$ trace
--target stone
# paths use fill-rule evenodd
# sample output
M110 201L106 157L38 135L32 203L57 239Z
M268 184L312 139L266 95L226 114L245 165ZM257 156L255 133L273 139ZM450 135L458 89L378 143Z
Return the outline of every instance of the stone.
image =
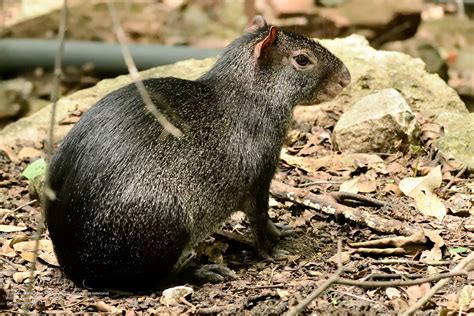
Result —
M25 79L18 79L8 80L0 82L0 121L7 120L19 116L23 112L28 111L28 98L31 93L33 89L33 84Z
M444 133L437 142L437 146L444 155L450 156L459 161L465 164L470 171L474 171L474 113L465 114L444 112L440 114L436 119L435 122L441 125L444 129Z
M399 91L413 111L419 112L426 116L437 115L443 112L469 113L467 108L453 88L449 87L437 74L429 74L425 69L425 65L421 59L411 57L403 53L386 51L378 51L369 46L367 41L363 36L353 35L342 39L328 40L320 40L321 44L330 50L344 62L351 73L352 81L337 98L322 105L326 108L347 111L359 100L375 91L388 88L393 88ZM313 119L321 106L300 106L296 108L294 115L295 120L300 123L313 123Z
M342 115L338 121L334 129L333 136L334 143L337 149L344 152L373 153L392 153L400 150L404 151L408 148L410 143L415 143L420 129L414 114L401 94L396 89L384 89L363 98Z

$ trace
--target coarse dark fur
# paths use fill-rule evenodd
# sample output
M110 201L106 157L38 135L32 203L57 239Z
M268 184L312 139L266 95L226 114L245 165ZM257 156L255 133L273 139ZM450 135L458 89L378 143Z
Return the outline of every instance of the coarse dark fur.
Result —
M241 210L248 214L259 253L268 259L273 253L273 241L279 234L267 213L270 181L273 177L294 106L298 103L315 103L334 96L347 84L350 77L342 62L314 41L284 31L276 31L272 38L270 27L258 20L243 35L232 43L210 71L195 81L172 78L148 79L144 83L152 98L164 99L186 127L184 137L162 136L163 128L147 110L134 84L130 84L107 95L88 111L65 138L51 163L50 170L51 186L57 198L47 202L46 211L47 224L58 260L66 275L78 285L108 288L138 288L152 286L170 274L184 255L198 242L205 238L234 211ZM305 49L316 59L313 69L298 70L291 59L294 51ZM260 52L256 53L258 43L263 43Z

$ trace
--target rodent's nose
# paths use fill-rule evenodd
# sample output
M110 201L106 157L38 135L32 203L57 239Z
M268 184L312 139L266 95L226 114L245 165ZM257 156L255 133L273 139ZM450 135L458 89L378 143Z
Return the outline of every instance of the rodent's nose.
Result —
M339 83L343 88L347 86L351 81L351 76L349 71L346 66L343 65L341 70L339 74Z

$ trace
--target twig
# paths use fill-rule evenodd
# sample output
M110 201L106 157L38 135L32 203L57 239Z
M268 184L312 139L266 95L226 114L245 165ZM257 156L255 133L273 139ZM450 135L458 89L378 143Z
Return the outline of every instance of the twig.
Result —
M333 216L342 216L347 219L356 223L370 228L377 232L388 234L400 234L406 236L414 235L419 230L407 224L397 220L389 218L384 218L360 209L348 207L337 203L334 198L322 195L317 195L304 189L296 188L275 180L273 180L270 188L270 192L275 198L290 201Z
M452 261L442 261L424 262L415 260L399 259L383 259L381 260L373 260L369 262L372 264L398 264L419 265L426 265L435 266L448 265L452 263Z
M165 131L176 137L180 137L183 136L183 132L172 124L157 108L154 104L142 80L140 79L138 71L126 42L126 36L120 25L113 2L108 1L107 4L112 21L114 31L121 47L123 56L131 77L133 80L136 87L148 110L157 120L163 127ZM167 108L165 100L161 100L160 105Z
M449 279L442 279L435 284L428 293L419 300L417 302L402 313L401 316L407 316L411 315L420 308L436 293L445 285L448 283ZM452 271L452 273L463 271L468 265L474 261L474 252L471 252L467 257L462 260L456 265Z
M346 292L338 290L332 290L332 292L339 293L345 295L361 300L369 302L376 304L379 304L379 302L369 299L359 296Z
M336 272L320 286L315 290L301 302L296 306L290 309L285 315L288 316L292 316L297 315L303 311L306 307L308 305L316 298L339 279L340 275L344 272L345 267L342 264L342 242L339 238L338 242L337 259L338 268Z
M287 285L289 284L285 284L281 283L282 284L277 284L260 286L244 287L236 289L235 291L242 291L253 290L268 289L281 288L289 286Z
M20 269L24 267L22 265L11 262L5 258L1 256L0 255L0 260L9 265L15 269L19 270Z
M455 175L441 191L441 193L443 193L447 191L454 183L456 180L457 179L461 177L467 169L467 165L464 165L460 171Z
M387 287L407 286L411 286L445 279L451 278L455 276L466 275L467 271L460 270L447 273L441 273L433 275L429 277L410 280L378 281L364 281L348 279L344 278L340 278L333 283L347 285L356 286L364 288Z
M369 206L382 207L386 205L386 203L377 199L369 197L359 194L347 192L334 192L330 194L337 200L335 201L337 201L342 204L347 200L358 202L364 204L364 202L366 206Z
M37 200L38 199L34 199L30 201L19 206L12 211L13 212L15 212L26 206L30 205L36 202Z
M67 0L63 0L59 29L57 38L58 42L58 51L56 55L55 62L53 84L51 94L52 108L47 146L47 161L50 163L54 148L54 127L57 103L59 96L59 86L62 75L62 67L64 52L64 45L67 26L68 10ZM35 232L33 239L35 242L32 253L33 253L33 258L29 267L29 276L27 280L27 284L24 299L22 306L22 314L28 314L31 304L31 297L35 280L36 265L38 257L39 241L44 232L45 228L44 222L43 213L40 213L40 219ZM43 190L42 209L45 210L45 203L46 199L54 199L54 193L51 189L49 176L47 171L45 179L45 182Z
M344 182L342 181L324 181L320 180L322 181L313 181L305 183L299 184L298 186L299 188L303 188L315 185L322 184L341 184Z

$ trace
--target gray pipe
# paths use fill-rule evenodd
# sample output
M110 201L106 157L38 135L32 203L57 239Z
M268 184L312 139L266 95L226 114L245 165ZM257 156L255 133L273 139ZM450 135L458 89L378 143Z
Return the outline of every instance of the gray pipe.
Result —
M20 39L5 39L0 41L0 73L5 73L16 72L23 69L41 67L48 69L54 68L54 60L58 44L56 40ZM87 63L93 64L96 73L109 75L129 72L128 71L122 56L120 45L116 44L87 41L78 41L68 40L65 43L64 59L64 66L68 65L81 66ZM141 45L129 45L130 50L138 69L141 70L161 65L171 64L181 60L193 58L200 59L218 55L222 51L218 49L200 49L187 46Z

